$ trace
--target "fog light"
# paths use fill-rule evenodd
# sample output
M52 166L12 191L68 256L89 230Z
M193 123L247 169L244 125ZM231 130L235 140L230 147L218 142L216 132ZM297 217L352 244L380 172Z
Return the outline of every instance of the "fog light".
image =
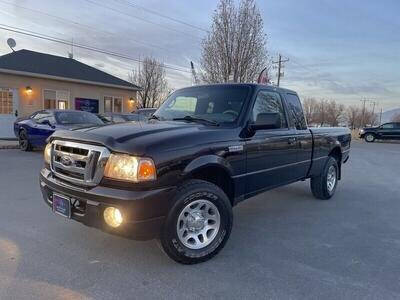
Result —
M104 211L104 219L106 223L110 226L114 228L118 227L122 224L123 220L122 215L119 209L112 207L107 207Z

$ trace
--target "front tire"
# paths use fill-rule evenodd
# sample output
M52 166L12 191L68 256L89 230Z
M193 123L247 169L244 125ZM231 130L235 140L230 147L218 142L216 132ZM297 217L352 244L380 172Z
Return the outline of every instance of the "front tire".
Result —
M19 141L20 149L23 151L31 151L32 149L32 145L30 144L26 130L22 129L19 133Z
M178 190L174 204L168 215L160 238L163 249L168 256L177 262L184 264L194 264L207 261L217 254L224 246L230 236L233 220L232 208L229 200L225 193L218 187L211 183L201 180L190 180L185 182Z
M311 189L313 194L317 199L326 200L330 199L335 193L338 181L338 177L339 171L338 164L335 158L329 157L326 163L322 172L319 176L312 177L310 183Z
M374 142L375 140L375 135L370 133L366 134L364 138L366 142Z

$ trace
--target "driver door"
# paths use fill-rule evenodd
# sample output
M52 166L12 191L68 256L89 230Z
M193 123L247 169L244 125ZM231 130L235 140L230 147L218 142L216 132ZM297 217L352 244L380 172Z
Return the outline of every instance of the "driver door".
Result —
M296 141L296 129L290 128L286 115L281 95L275 91L261 90L258 94L251 115L251 122L255 121L259 113L279 113L281 117L281 128L257 130L252 137L246 141L247 166L246 187L246 192L248 195L255 194L264 190L268 189L291 182L297 179L301 176L293 167L297 162L297 157L299 145Z

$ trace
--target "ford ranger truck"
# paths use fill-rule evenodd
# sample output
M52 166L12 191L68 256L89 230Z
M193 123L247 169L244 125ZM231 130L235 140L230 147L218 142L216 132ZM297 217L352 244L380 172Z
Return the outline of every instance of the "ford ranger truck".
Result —
M49 138L44 154L45 165L40 174L40 186L45 202L54 213L104 231L134 239L144 240L157 238L168 256L179 263L192 264L206 261L218 253L225 245L231 232L233 221L232 208L242 201L271 189L310 178L311 193L318 199L327 200L333 196L341 178L342 166L349 158L351 136L348 128L308 128L298 95L293 91L268 85L246 84L217 84L183 88L172 93L149 120L88 128L69 131L57 131Z

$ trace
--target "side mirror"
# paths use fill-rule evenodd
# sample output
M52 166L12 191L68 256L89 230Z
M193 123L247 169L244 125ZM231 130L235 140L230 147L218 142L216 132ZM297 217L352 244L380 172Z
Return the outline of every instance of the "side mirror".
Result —
M53 128L54 128L53 124L50 124L52 123L48 120L44 120L39 124L46 125L47 125Z
M268 129L276 129L281 127L281 118L279 113L261 113L257 115L257 118L255 122L250 125L251 129L255 131L257 130Z

